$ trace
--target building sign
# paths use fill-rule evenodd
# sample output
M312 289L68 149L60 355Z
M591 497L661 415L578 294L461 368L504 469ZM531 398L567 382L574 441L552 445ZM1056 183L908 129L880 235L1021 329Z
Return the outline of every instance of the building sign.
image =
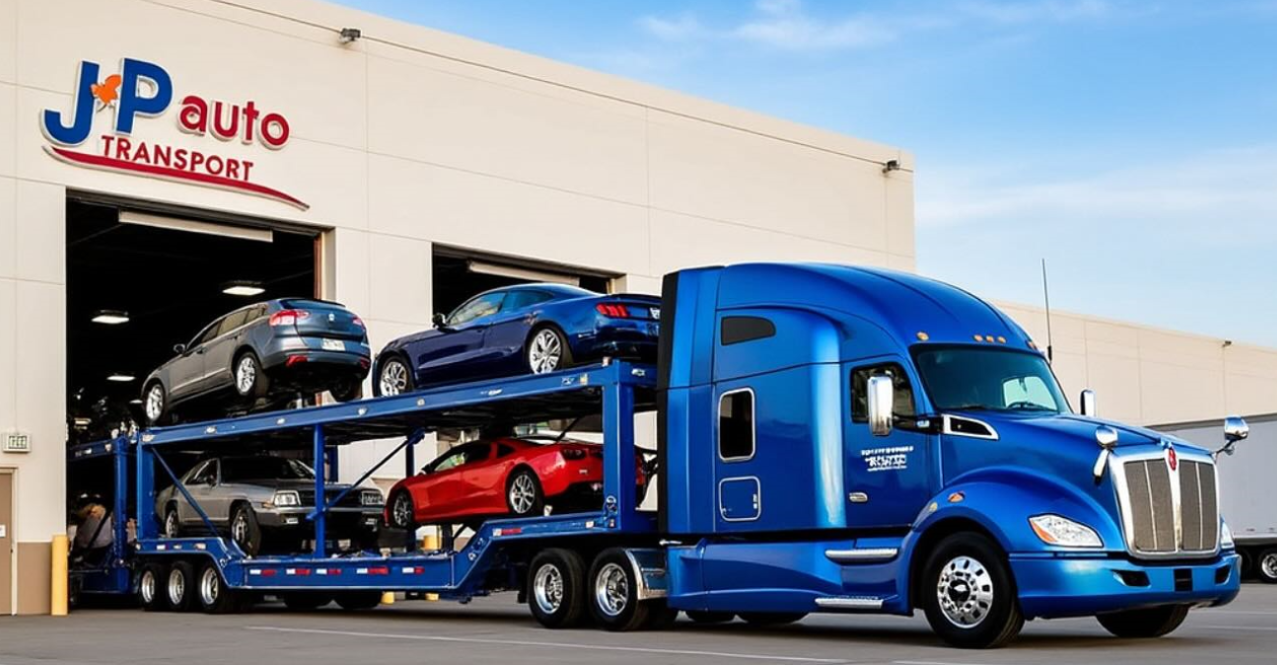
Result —
M218 150L215 141L207 151L145 140L134 135L139 125L165 114L175 101L172 80L167 71L155 63L125 58L120 73L102 77L98 63L81 61L70 113L46 108L41 114L41 129L51 145L44 147L54 157L74 165L136 175L194 183L271 198L305 210L309 206L291 195L259 183L256 159L229 156ZM237 142L245 146L259 146L272 151L284 148L290 137L290 125L282 114L259 108L254 102L230 103L189 94L181 98L175 118L179 130L227 144ZM94 135L94 118L109 107L114 112L109 131ZM92 139L96 144L91 149L80 148Z

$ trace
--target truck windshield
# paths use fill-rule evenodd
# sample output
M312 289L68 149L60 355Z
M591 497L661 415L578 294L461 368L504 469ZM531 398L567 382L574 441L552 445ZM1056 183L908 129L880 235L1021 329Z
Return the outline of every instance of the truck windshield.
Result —
M1061 413L1068 412L1069 408L1045 359L1038 354L993 348L938 347L921 349L915 352L915 359L921 379L934 407L941 411L970 410L1027 411Z

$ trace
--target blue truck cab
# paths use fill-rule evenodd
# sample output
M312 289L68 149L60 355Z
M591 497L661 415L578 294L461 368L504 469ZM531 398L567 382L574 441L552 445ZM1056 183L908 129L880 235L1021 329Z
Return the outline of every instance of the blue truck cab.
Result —
M1016 637L1026 619L1092 616L1117 636L1159 636L1176 629L1191 608L1228 604L1239 591L1238 557L1218 507L1214 460L1210 452L1160 433L1073 413L1040 349L1016 323L989 303L953 286L909 274L839 265L746 264L684 270L665 277L657 389L661 464L659 529L666 540L670 606L705 622L738 615L756 622L786 622L815 611L908 614L921 610L940 637L957 646L992 648Z

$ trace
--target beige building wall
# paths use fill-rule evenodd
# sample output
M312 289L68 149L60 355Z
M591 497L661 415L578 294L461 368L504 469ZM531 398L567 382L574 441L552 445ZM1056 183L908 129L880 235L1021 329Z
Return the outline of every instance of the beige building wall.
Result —
M1096 391L1099 416L1146 426L1219 419L1228 414L1254 415L1277 412L1277 349L1232 342L1223 339L1166 330L1072 313L1051 311L1054 352L1054 370L1076 409L1078 393L1086 387ZM1040 307L998 302L998 306L1027 330L1042 349L1046 347L1047 334L1046 315Z
M617 274L616 289L654 292L663 273L685 265L753 260L823 260L914 269L912 156L893 148L790 123L477 42L310 0L111 0L0 0L0 431L31 434L32 453L0 455L0 467L16 469L17 610L26 613L47 611L48 542L64 529L65 281L65 202L68 191L92 192L313 226L325 230L326 292L363 315L375 349L392 338L428 326L433 313L431 255L436 242ZM212 188L72 166L50 157L38 120L44 108L70 112L80 60L98 62L104 77L118 71L123 57L159 63L173 77L174 104L160 117L138 120L132 138L254 161L254 180L305 200L310 209ZM178 103L186 93L281 113L291 122L291 140L281 151L182 133L175 122ZM94 132L81 150L94 153L113 113L96 113ZM382 451L370 448L342 455L352 467L378 459ZM349 45L338 41L341 27L361 28L364 38ZM902 169L884 174L886 161L895 159Z

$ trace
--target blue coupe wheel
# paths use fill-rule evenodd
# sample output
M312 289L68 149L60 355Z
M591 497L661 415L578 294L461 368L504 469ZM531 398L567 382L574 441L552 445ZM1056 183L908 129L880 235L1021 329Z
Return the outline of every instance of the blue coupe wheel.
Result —
M532 374L544 374L568 367L571 363L571 351L564 336L556 329L549 327L544 327L534 332L532 337L527 347L527 363Z

